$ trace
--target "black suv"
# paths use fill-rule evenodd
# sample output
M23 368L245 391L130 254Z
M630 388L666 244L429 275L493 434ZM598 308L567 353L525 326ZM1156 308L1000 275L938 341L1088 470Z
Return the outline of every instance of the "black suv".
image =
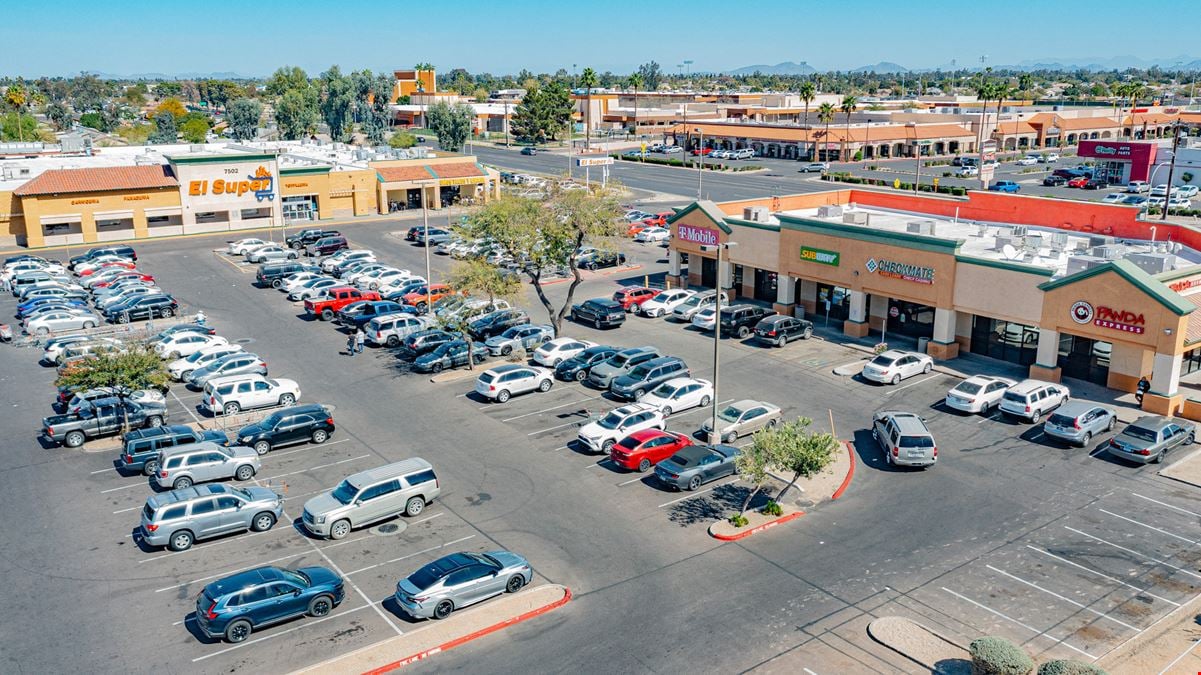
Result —
M1049 175L1043 179L1042 184L1043 186L1054 187L1060 187L1066 185L1069 179L1061 175Z
M604 298L595 298L572 306L571 313L571 319L576 323L591 323L597 328L608 328L619 326L626 321L626 313L621 304L610 299Z
M755 338L761 342L779 347L783 347L786 343L795 339L807 339L813 335L813 324L807 320L785 315L772 315L761 320L754 328Z
M277 289L282 287L285 278L293 274L303 272L320 273L320 267L293 261L270 263L260 266L256 274L256 283L261 286L270 286Z
M326 237L335 236L340 236L341 232L334 230L326 230L318 228L310 228L299 231L285 238L286 245L294 249L303 249L308 245Z
M157 428L140 429L127 432L123 437L124 451L118 460L118 470L132 472L141 471L144 475L151 476L157 472L159 451L164 449L197 443L203 441L209 441L222 445L228 445L228 436L221 430L194 430L185 425L165 425Z
M236 439L236 445L253 447L259 455L264 455L273 449L285 445L309 441L319 444L325 442L335 431L334 421L330 413L324 406L317 404L299 405L276 411L259 422L246 426L239 430Z
M430 329L412 333L404 339L403 348L410 356L415 357L434 350L442 345L458 339L449 332L435 329Z
M481 341L503 333L511 327L529 324L531 319L523 309L505 309L495 311L471 322L468 327L468 332L476 339Z
M605 345L597 345L586 349L578 354L561 362L555 368L554 374L558 379L580 381L586 380L592 367L610 358L619 351L616 347Z
M720 315L720 330L723 335L733 334L740 338L745 338L749 336L755 327L762 319L776 314L775 310L753 305L735 305L730 307L722 308Z
M178 304L171 296L156 294L146 294L131 300L127 303L110 307L104 310L104 316L108 321L116 323L127 323L131 321L144 319L148 320L161 317L168 318L178 313Z
M604 267L614 267L626 264L626 256L622 253L599 251L591 251L579 256L577 260L577 266L582 269L593 270Z

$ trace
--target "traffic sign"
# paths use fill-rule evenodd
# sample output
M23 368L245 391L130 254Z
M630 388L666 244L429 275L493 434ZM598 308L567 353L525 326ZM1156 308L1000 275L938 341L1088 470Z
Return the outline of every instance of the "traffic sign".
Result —
M894 178L893 185L894 189L900 189L901 182L899 178Z
M889 308L889 316L896 319L899 315L899 309L895 306Z

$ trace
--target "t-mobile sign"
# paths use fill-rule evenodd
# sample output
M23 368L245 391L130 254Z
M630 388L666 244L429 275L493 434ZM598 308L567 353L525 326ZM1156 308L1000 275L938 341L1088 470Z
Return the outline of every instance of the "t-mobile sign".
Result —
M716 245L719 243L717 230L708 228L695 227L681 224L677 229L677 237L679 240L703 245Z

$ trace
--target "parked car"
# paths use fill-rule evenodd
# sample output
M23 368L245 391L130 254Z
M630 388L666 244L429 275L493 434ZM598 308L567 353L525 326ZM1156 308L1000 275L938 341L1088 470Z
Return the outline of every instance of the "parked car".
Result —
M640 403L633 403L613 410L597 420L588 423L581 427L578 436L579 443L592 452L609 454L615 444L629 434L646 429L664 429L666 424L665 415L656 408Z
M639 400L647 393L666 381L680 377L688 377L691 371L681 357L663 356L642 363L632 368L628 372L613 379L610 384L610 392L617 397L628 400Z
M352 249L342 249L321 260L319 265L322 272L331 273L340 265L357 261L366 262L376 262L376 258L373 251L362 249L350 250Z
M202 368L223 357L243 351L243 346L235 344L227 344L203 348L186 357L180 358L166 365L168 374L177 381L186 381L195 369Z
M888 350L874 357L862 370L862 375L865 379L879 383L897 384L902 380L916 375L930 373L933 367L933 359L929 355L901 350Z
M693 315L691 322L692 326L706 332L714 330L717 320L717 311L716 306L711 306L700 310Z
M583 381L587 379L592 367L609 359L618 353L617 348L606 345L597 345L588 347L577 354L560 362L555 368L555 376L560 379L565 380Z
M440 483L430 462L420 458L410 458L353 474L344 479L333 489L311 498L304 505L301 521L305 529L317 536L341 539L348 535L352 529L372 524L404 514L416 518L440 493Z
M470 322L467 327L467 332L476 340L484 341L491 337L501 334L514 327L530 324L530 318L524 310L518 309L506 309L492 312Z
M639 401L662 411L665 417L677 412L696 407L706 408L712 402L713 390L712 382L702 379L696 379L689 377L677 377L663 382L643 396Z
M1070 390L1064 385L1030 379L1026 379L1010 387L1002 397L1000 408L1003 413L1025 419L1036 424L1041 421L1042 416L1054 410L1070 399Z
M1113 456L1140 464L1161 463L1168 452L1178 447L1195 443L1195 430L1193 426L1181 420L1159 416L1143 416L1128 425L1105 445L1105 449Z
M256 283L261 286L268 286L280 290L285 290L289 292L302 282L321 277L319 266L292 261L269 263L259 267L256 273Z
M1101 201L1104 203L1113 204L1123 204L1128 196L1127 194L1120 192L1115 192L1107 194Z
M760 342L778 347L782 347L791 341L798 339L808 339L813 335L813 322L793 316L773 314L765 317L756 323L753 330L755 338Z
M736 462L741 450L733 446L717 444L712 446L704 445L689 445L682 448L671 456L657 464L655 468L655 475L660 484L671 489L696 491L702 484L727 476L737 474Z
M123 437L123 451L117 462L118 469L127 472L140 472L148 477L158 473L160 451L173 447L191 445L206 441L221 445L228 445L229 438L222 430L195 430L185 425L163 425L163 426L132 430L125 433Z
M683 448L692 445L692 441L687 435L655 429L649 429L629 434L610 449L610 459L613 464L630 471L647 472L656 464L667 459Z
M1135 194L1147 192L1151 190L1151 185L1145 181L1130 181L1125 188L1125 192Z
M491 356L507 356L516 350L530 351L537 347L550 341L554 333L553 326L548 324L532 325L516 325L497 335L488 338L483 342Z
M712 420L705 421L700 428L701 437L715 443L732 443L739 437L749 435L761 429L775 427L782 418L781 409L776 405L765 402L746 399L728 405L717 413L719 427L716 434L713 433Z
M681 322L691 322L696 313L705 308L713 307L716 302L716 291L708 290L694 293L674 306L671 311L671 316L673 320ZM723 291L721 302L727 305L728 299Z
M1089 179L1081 188L1085 190L1096 190L1108 188L1109 184L1107 180L1100 178L1094 178Z
M162 358L173 360L188 356L199 351L220 346L226 346L230 343L225 337L200 333L184 332L170 336L166 339L155 344L154 349L155 353Z
M405 304L414 306L419 313L423 314L428 311L430 306L434 305L454 295L455 291L445 284L427 284L408 294L403 297Z
M1017 382L1007 378L979 375L975 375L959 383L948 392L944 400L946 407L968 413L980 413L987 416L997 409L1006 391Z
M512 395L534 391L545 392L550 390L553 385L553 373L549 369L518 364L505 364L485 371L476 380L475 391L484 397L499 403L506 403Z
M612 381L639 365L662 355L656 347L650 346L623 349L604 361L593 365L590 369L588 379L589 384L601 389L609 389Z
M325 293L329 288L343 287L339 280L328 277L318 277L302 283L289 292L287 298L291 301L299 301L311 299L319 297Z
M1061 406L1049 416L1043 426L1043 432L1049 437L1082 447L1088 446L1094 435L1112 431L1117 421L1116 413L1108 408L1088 401L1069 401Z
M307 256L327 256L350 247L345 236L339 235L330 236L324 237L310 244L306 245L305 250Z
M1014 163L1019 166L1030 166L1037 165L1040 160L1038 156L1034 155L1028 155L1021 158Z
M335 572L324 567L311 566L292 570L275 567L262 567L237 573L206 585L196 600L195 613L197 628L209 638L221 638L230 643L243 643L256 629L304 615L319 618L326 616L345 599L343 579Z
M626 258L625 253L605 251L593 251L579 256L577 259L577 264L579 268L587 270L595 270L606 267L614 267L626 264Z
M1089 184L1092 178L1088 176L1077 176L1067 180L1066 186L1070 188L1083 188Z
M669 314L679 305L694 295L695 291L684 289L667 289L637 305L635 313L651 318L655 318Z
M1146 196L1132 194L1126 196L1122 203L1122 204L1126 205L1143 206L1147 204L1149 200Z
M76 256L70 258L67 267L72 270L79 264L106 255L112 255L127 259L137 262L137 255L133 248L127 245L113 245L92 248L83 254Z
M775 310L756 305L740 304L722 308L719 324L722 335L735 335L740 338L745 338L751 335L756 325L765 318L776 314Z
M43 336L56 332L94 328L100 324L101 318L95 314L90 312L66 310L51 310L27 321L25 328L26 332L35 335Z
M292 234L285 238L285 245L294 249L303 249L310 244L325 238L341 236L340 232L336 230L328 230L317 228L306 228Z
M594 298L572 306L570 317L573 322L580 323L589 323L598 329L620 326L626 319L624 308L618 303L604 298Z
M1053 187L1058 187L1067 185L1068 178L1057 175L1049 175L1044 178L1042 182L1042 186Z
M989 185L988 190L992 191L1012 193L1018 193L1021 187L1017 182L1010 180L995 180Z
M638 313L638 307L643 303L652 299L663 291L647 287L635 286L633 287L625 287L618 290L612 295L612 301L619 303L626 312Z
M656 243L668 241L671 237L670 230L663 227L652 226L643 229L634 235L634 241L640 243Z
M409 335L428 328L430 321L428 316L417 316L401 313L373 317L364 327L367 342L377 346L397 347Z
M938 458L937 445L923 418L907 411L879 411L873 415L872 436L885 455L886 463L911 467L926 467L935 464Z
M244 238L230 242L229 243L225 252L232 255L243 255L253 248L270 245L270 242L257 238Z
M261 469L261 460L252 448L241 446L226 446L207 441L159 450L158 471L154 476L155 483L161 488L184 489L198 483L234 478L240 481L249 481Z
M456 338L439 346L415 359L413 365L417 371L424 372L438 373L446 369L451 369L467 365L470 351L470 359L476 364L484 363L488 355L488 349L483 343L473 342L469 351L467 340Z
M446 331L438 329L427 329L412 333L403 339L402 344L403 348L411 357L415 358L432 351L444 344L457 340L458 337Z
M213 415L223 414L230 415L256 408L279 406L292 406L301 396L301 389L295 380L284 378L270 378L260 375L239 375L228 378L219 378L209 381L202 403Z
M123 392L114 387L105 386L79 391L73 391L68 388L58 388L57 402L61 404L64 413L75 413L101 399L116 397L122 397L135 403L147 405L153 407L165 407L166 403L163 392L153 389L141 389Z
M188 386L201 391L208 381L215 378L233 375L256 373L266 376L268 372L267 364L255 354L243 352L238 352L219 358L200 368L194 369L185 380Z
M42 422L42 435L53 444L74 448L82 446L86 440L120 433L123 428L160 427L168 417L165 405L148 402L137 403L127 399L113 397L92 401L75 412L45 417Z
M155 318L168 318L178 313L178 304L171 296L147 294L133 299L129 302L108 307L104 312L105 317L108 321L122 324L137 320L149 320Z
M325 289L322 295L304 301L305 312L310 316L326 321L332 321L339 310L353 303L368 300L377 301L381 299L378 293L371 291L361 291L356 288L345 286L336 286Z
M533 571L529 561L517 554L502 549L481 553L464 552L448 555L424 566L397 583L394 599L404 612L417 619L446 619L453 611L505 593L516 593L533 580Z
M801 166L798 172L803 173L808 173L812 172L817 173L821 173L829 170L829 164L825 162L810 162Z
M417 244L423 246L435 246L450 240L452 236L450 231L441 228L429 227L428 231L424 228L418 231L417 235L414 241Z
M415 318L415 309L410 306L387 300L364 300L345 306L335 313L335 323L354 331L366 326L375 319L397 314L405 314Z
M281 262L298 258L299 254L296 250L273 244L252 249L246 253L247 262L256 263Z
M972 177L979 176L979 167L972 165L963 166L955 172L956 176L961 177Z
M551 368L556 368L563 362L576 356L588 348L595 346L593 342L567 337L558 338L545 340L533 350L532 359L534 363ZM493 348L489 344L490 351Z
M283 501L282 496L265 487L255 486L238 487L220 484L189 487L153 495L147 499L141 513L141 519L138 535L143 542L151 546L164 546L176 552L188 550L195 541L249 529L258 532L270 530L283 514Z
M333 418L330 413L324 406L317 404L309 404L290 407L276 411L257 422L243 427L239 430L234 441L238 445L250 446L261 456L276 448L296 443L311 442L315 444L324 443L336 430Z

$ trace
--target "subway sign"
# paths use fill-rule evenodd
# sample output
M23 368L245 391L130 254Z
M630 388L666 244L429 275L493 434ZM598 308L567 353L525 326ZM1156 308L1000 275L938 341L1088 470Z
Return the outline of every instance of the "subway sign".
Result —
M840 253L833 251L801 246L800 251L800 260L805 261L832 266L839 266L840 262Z

